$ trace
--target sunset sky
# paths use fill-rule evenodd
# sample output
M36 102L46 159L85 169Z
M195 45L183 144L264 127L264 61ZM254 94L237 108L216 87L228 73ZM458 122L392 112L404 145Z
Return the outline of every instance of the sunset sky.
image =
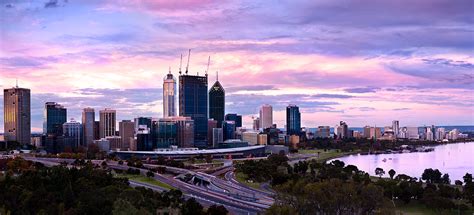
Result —
M259 106L267 103L273 105L275 123L284 128L285 108L288 104L300 105L303 126L336 125L340 120L347 121L349 126L388 125L395 119L400 120L400 125L474 125L474 0L428 0L302 1L298 0L278 1L208 1L181 0L177 1L151 0L147 1L119 0L96 1L92 0L52 0L48 1L0 0L0 88L11 88L18 77L20 87L30 88L32 92L32 131L41 131L44 103L48 101L59 102L68 108L68 118L80 119L81 108L89 107L97 109L116 108L118 120L141 116L162 117L162 84L169 67L177 76L181 53L186 61L188 49L192 49L190 63L190 74L205 74L208 56L212 58L209 72L209 88L213 83L219 70L219 79L226 91L226 112L244 114L244 126L251 127L251 116L257 114ZM0 129L3 132L3 102L1 102Z

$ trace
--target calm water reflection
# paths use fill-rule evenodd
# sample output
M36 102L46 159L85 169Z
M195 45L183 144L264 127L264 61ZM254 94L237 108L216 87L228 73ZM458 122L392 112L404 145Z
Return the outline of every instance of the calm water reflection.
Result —
M380 167L384 169L386 173L383 177L388 177L388 171L393 168L397 174L401 173L420 178L425 168L439 169L443 174L446 173L450 174L451 183L454 183L454 180L461 180L467 171L472 174L474 173L474 142L469 142L436 146L434 152L418 153L388 154L374 155L355 155L339 158L337 158L347 164L351 164L356 166L361 170L367 172L371 175L375 175L375 168Z

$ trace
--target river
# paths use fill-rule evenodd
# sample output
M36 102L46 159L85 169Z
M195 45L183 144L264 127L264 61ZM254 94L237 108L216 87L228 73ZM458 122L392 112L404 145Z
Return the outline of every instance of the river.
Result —
M369 173L370 175L375 176L375 169L379 167L384 169L385 173L384 177L388 177L388 171L393 168L397 174L405 174L414 177L420 178L424 170L428 168L439 169L443 174L448 173L453 184L455 180L462 180L462 178L467 172L474 175L474 142L470 142L468 143L460 143L435 146L435 150L431 152L418 152L412 153L390 154L368 155L351 155L336 159L343 161L346 165L351 164L357 166L359 169Z

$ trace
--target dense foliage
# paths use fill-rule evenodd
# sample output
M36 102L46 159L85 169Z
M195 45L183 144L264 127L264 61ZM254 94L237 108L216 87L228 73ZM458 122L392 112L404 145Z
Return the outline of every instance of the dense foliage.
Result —
M59 166L48 168L38 163L34 163L18 158L7 162L3 160L0 169L5 170L5 174L0 181L0 214L6 214L6 212L13 212L13 214L154 214L161 212L187 214L220 214L228 213L224 208L215 206L206 212L200 204L193 199L186 200L180 190L159 193L142 187L131 188L126 178L115 178L109 171L86 164L80 168L68 168L64 166Z
M394 207L398 204L406 204L415 201L442 214L454 210L461 212L468 210L474 202L474 184L472 180L472 175L468 174L464 177L464 182L458 181L456 186L450 185L449 174L443 174L438 170L426 169L420 179L414 178L404 174L398 174L393 170L388 171L389 178L382 178L386 173L382 168L376 168L374 173L381 177L371 178L368 173L359 170L356 166L350 165L346 166L343 162L336 160L329 163L321 163L314 161L299 161L292 166L288 164L286 156L280 155L272 155L266 160L249 160L236 165L237 171L244 173L249 179L258 182L270 181L276 192L276 203L268 210L267 214L394 214Z

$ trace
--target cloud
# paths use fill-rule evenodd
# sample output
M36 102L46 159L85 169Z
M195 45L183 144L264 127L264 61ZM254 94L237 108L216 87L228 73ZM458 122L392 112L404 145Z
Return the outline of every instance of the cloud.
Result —
M360 87L356 88L347 88L343 90L347 92L350 93L372 93L376 92L381 88L367 87Z
M225 87L225 89L226 93L230 93L242 91L259 91L272 90L276 90L280 89L272 85L244 85L242 86L235 86Z
M317 98L339 98L343 99L346 98L350 98L354 97L354 96L342 94L315 94L317 95L313 95L310 97Z

